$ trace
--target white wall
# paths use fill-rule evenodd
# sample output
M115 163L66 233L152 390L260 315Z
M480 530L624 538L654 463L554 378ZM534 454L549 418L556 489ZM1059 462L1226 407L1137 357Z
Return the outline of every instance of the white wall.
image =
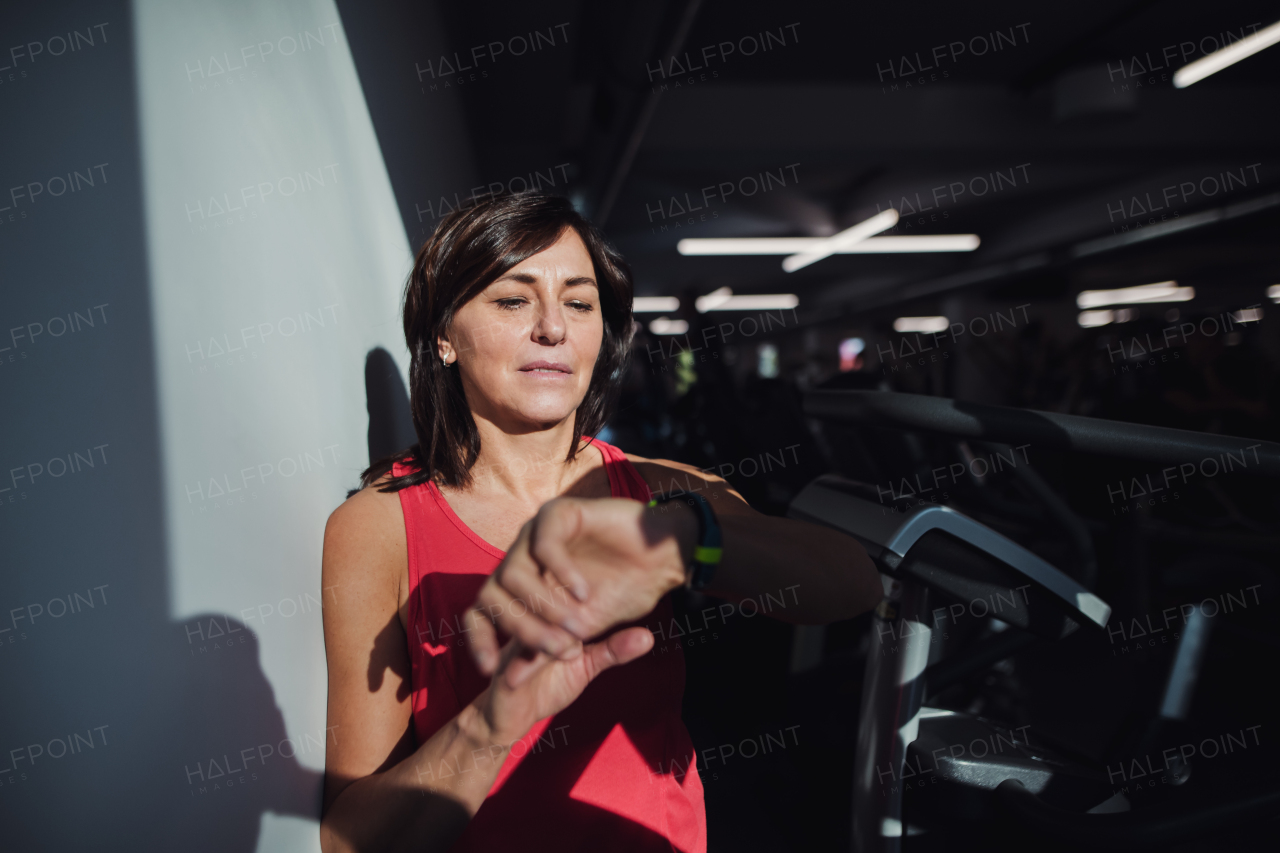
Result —
M320 589L321 537L325 521L368 463L365 359L376 346L390 351L403 377L407 366L398 308L412 253L337 8L331 0L71 2L54 9L14 3L0 13L0 45L23 45L94 27L95 44L0 70L0 119L6 138L0 185L25 187L99 166L95 185L0 200L0 432L0 836L0 848L30 850L315 850L324 746L343 734L326 730L322 607L343 592ZM420 110L412 119L432 158L403 191L425 198L470 180L443 152L465 148L465 134L448 110ZM28 334L76 311L98 317L92 328L71 316L74 332ZM435 29L420 38L435 49L443 35Z
M201 613L228 614L257 636L261 666L302 767L322 772L324 751L316 745L343 736L326 728L321 608L344 592L320 587L321 538L325 519L367 464L364 355L375 346L386 347L407 370L397 311L400 292L411 263L410 251L335 5L327 0L233 4L140 0L134 4L149 255L153 301L172 618L187 625ZM261 850L315 850L315 824L266 812L257 846ZM246 743L208 744L204 775L212 777L214 755L270 775L270 764L237 758ZM237 793L197 774L190 780L199 799ZM196 630L192 643L209 655L236 654ZM317 799L319 776L303 777ZM219 626L204 619L205 635Z

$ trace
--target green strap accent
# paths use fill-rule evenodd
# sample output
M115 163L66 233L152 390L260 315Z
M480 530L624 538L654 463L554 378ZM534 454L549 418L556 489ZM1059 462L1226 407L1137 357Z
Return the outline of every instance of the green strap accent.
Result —
M717 564L721 561L723 548L719 547L696 546L694 554L694 560L698 562L713 564Z

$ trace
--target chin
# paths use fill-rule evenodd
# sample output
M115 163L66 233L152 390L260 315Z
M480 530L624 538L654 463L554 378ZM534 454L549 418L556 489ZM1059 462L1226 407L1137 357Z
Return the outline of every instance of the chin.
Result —
M575 407L561 407L551 408L537 407L539 408L521 410L518 415L523 419L544 427L551 427L573 417L575 412Z
M553 399L526 400L513 407L513 413L518 419L543 426L552 426L572 417L581 400L577 398L565 400L556 395Z

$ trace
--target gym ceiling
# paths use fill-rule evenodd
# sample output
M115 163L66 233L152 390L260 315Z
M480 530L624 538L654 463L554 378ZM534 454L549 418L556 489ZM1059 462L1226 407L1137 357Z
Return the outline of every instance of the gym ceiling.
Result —
M1266 287L1280 281L1277 230L1280 218L1279 46L1262 52L1184 89L1173 88L1173 71L1227 41L1274 23L1276 6L1252 0L1214 2L924 3L740 2L736 0L536 4L489 1L446 5L437 49L419 50L434 71L420 77L424 113L450 100L465 124L477 184L521 185L516 176L550 175L598 220L634 265L639 296L705 293L727 285L735 294L796 292L804 315L936 309L939 299L965 294L1072 304L1077 291L1173 280L1237 304L1264 302ZM903 215L894 234L978 234L980 248L965 253L835 255L789 275L778 256L685 257L675 250L680 238L829 236L892 205ZM422 237L421 188L407 188L383 146L412 240ZM537 31L539 50L516 61L471 49ZM444 92L441 56L484 74ZM431 26L406 7L391 13L408 29Z

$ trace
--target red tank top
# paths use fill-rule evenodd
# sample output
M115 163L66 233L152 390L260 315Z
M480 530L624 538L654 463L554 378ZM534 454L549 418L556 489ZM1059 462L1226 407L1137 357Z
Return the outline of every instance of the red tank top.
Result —
M685 853L706 853L706 825L703 791L696 765L694 747L680 716L685 674L683 656L678 648L604 671L566 710L539 723L513 746L483 804L453 848L457 851L550 851L605 850L620 853L679 850ZM399 491L406 526L410 585L408 608L409 644L412 666L412 714L417 743L423 743L489 685L468 653L464 614L505 554L469 529L453 511L432 481ZM640 474L617 447L592 439L604 458L612 496L648 501L651 493ZM642 624L664 624L673 616L669 597L664 597ZM465 761L458 767L441 766L422 773L424 779L469 771ZM399 477L413 470L397 463L392 472Z

